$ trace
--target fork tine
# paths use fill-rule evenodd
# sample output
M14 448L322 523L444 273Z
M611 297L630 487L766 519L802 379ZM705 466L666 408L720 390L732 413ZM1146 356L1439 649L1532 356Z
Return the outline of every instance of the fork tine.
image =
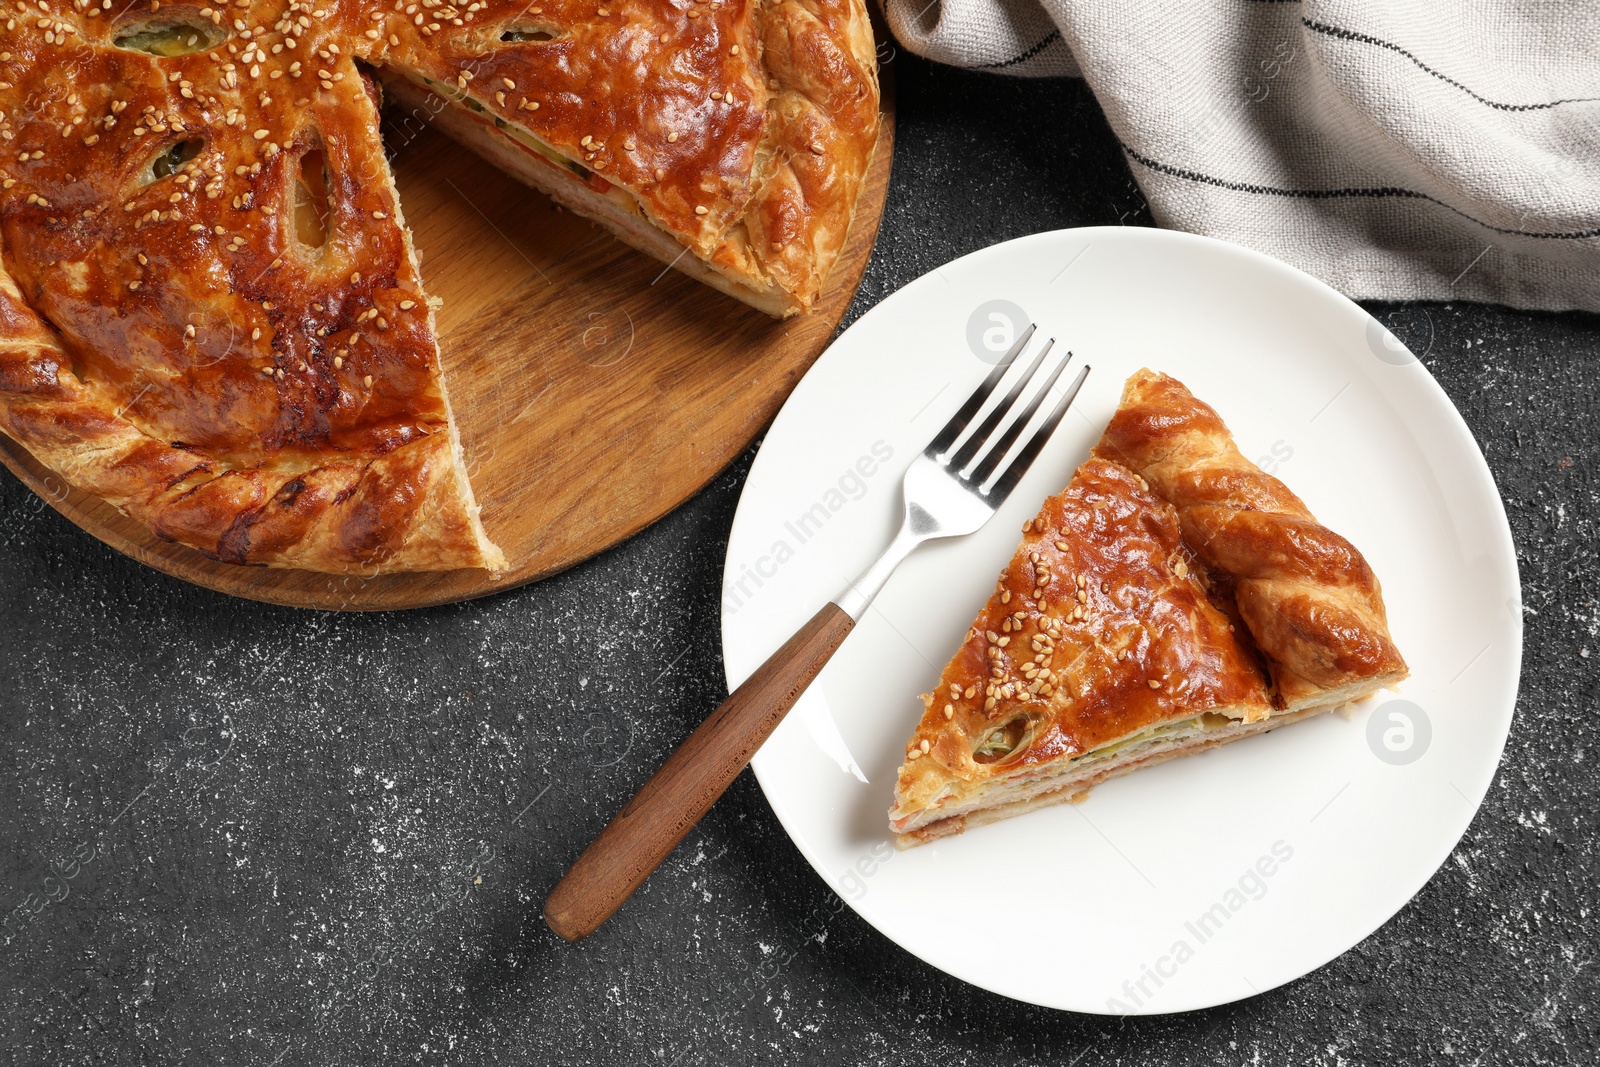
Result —
M1036 326L1031 323L1008 351L923 451L926 456L937 461L940 454L949 448L967 426L1003 378L1017 356L1021 353L1036 330Z
M1069 352L1058 363L1026 407L1011 423L967 479L971 485L980 487L988 480L1054 387L1071 360L1073 354Z
M1008 467L1000 474L995 483L985 495L992 506L997 508L1002 505L1010 493L1025 474L1076 398L1091 368L1084 366L1050 414Z
M1001 422L1010 414L1022 392L1032 380L1054 343L1054 339L1050 339L1025 371L1012 386L1005 397L998 403L978 429L972 433L960 449L948 462L948 470L957 474L971 462L985 445Z

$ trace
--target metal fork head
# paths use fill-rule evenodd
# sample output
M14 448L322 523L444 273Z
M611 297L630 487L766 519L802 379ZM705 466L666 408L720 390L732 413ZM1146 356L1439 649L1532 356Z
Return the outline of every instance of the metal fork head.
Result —
M994 514L1025 474L1075 398L1090 369L1085 365L1024 446L1006 461L1009 452L1058 380L1071 356L1068 352L1034 389L1035 381L1053 342L1048 342L979 426L972 425L1036 330L1031 323L1007 354L907 469L903 483L905 513L901 530L881 556L834 601L853 619L859 620L902 559L926 539L975 533ZM1018 400L1033 387L1031 398L1019 413Z
M919 538L962 535L977 530L1001 506L1035 460L1081 389L1090 367L1084 366L1026 443L1007 462L1007 456L1061 376L1071 358L1070 351L1044 376L1039 373L1054 343L1049 339L982 422L973 427L978 415L1032 339L1036 328L1031 323L1001 360L907 470L904 485L907 529ZM1018 411L1019 402L1026 393L1032 396Z

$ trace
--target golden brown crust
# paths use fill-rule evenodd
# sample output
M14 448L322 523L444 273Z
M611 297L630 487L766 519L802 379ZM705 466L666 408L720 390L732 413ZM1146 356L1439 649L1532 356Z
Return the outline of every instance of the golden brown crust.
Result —
M229 6L142 3L129 9L45 0L0 20L0 311L0 424L43 462L172 539L225 560L333 571L499 567L503 561L480 527L443 386L432 317L377 132L376 89L359 60L454 84L492 115L525 129L588 167L592 184L624 187L646 217L713 267L787 312L809 306L842 242L877 134L877 83L862 0L783 0L779 3L666 0L485 0L470 5L249 0ZM501 40L510 31L549 33L546 41ZM176 27L182 32L162 43L148 35Z
M1239 739L1367 695L1404 677L1407 670L1389 634L1380 587L1362 555L1348 542L1320 525L1292 492L1240 455L1220 417L1173 379L1141 370L1126 385L1123 401L1092 457L1024 529L1024 542L926 705L898 776L891 826L901 844L913 844L1045 804L1075 799L1106 778ZM991 738L1003 738L1008 754L993 762L980 755Z
M422 437L374 458L356 457L297 468L235 467L198 449L161 440L122 415L121 393L91 372L79 371L48 327L22 303L12 279L0 273L0 428L73 485L100 497L152 528L158 537L191 546L219 560L373 574L393 570L434 570L500 564L499 551L483 537L447 431Z
M341 79L314 93L292 79L268 79L264 65L288 66L254 34L227 63L201 52L165 59L107 43L130 28L127 22L43 16L7 37L4 187L0 194L6 301L13 304L0 345L57 385L52 396L8 389L0 398L8 432L76 486L101 496L166 537L225 561L341 572L497 567L501 555L484 536L459 458L440 373L431 317L382 153L370 84L347 57L329 60ZM327 175L327 218L312 231L299 226L296 187Z
M485 118L524 132L591 173L581 178L599 191L625 189L644 216L714 268L759 293L779 288L790 312L810 307L841 248L877 141L879 93L871 31L863 0L744 0L740 2L593 0L487 0L459 26L390 15L378 31L385 35L367 56L375 63L422 78ZM519 32L549 39L503 41Z
M1186 539L1213 574L1230 584L1239 613L1268 662L1279 693L1290 706L1315 702L1325 693L1363 686L1373 689L1401 680L1408 670L1390 635L1379 581L1360 552L1345 539L1322 525L1282 482L1262 471L1241 454L1219 416L1175 379L1142 369L1127 380L1122 402L1095 452L1139 471L1161 495L1178 509Z
M744 219L744 235L759 270L785 289L801 295L808 306L841 251L878 137L879 94L872 34L864 6L855 0L778 0L765 6L763 20L763 57L773 91L769 101L771 165ZM724 245L740 236L737 226Z
M1225 614L1211 602L1182 542L1178 515L1133 473L1113 462L1093 458L1081 466L1064 492L1046 501L1039 515L1024 526L1024 539L959 651L947 667L908 748L896 788L896 832L945 798L954 800L1052 763L1061 762L1160 724L1210 711L1255 721L1271 711L1267 678ZM1030 724L1012 756L989 763L976 754L985 739L1020 718Z

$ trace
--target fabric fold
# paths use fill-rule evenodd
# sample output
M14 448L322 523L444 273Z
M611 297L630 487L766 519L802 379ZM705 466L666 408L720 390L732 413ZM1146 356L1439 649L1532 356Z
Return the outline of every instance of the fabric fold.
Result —
M1600 6L1458 0L1145 0L883 0L890 26L905 48L937 61L1014 76L1083 76L1096 95L1158 224L1237 242L1288 261L1356 299L1481 301L1526 308L1600 310Z

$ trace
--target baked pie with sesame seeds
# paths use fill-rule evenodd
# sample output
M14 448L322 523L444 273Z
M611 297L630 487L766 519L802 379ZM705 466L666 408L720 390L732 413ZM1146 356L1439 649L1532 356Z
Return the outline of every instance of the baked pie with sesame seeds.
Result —
M402 100L396 128L435 122L468 147L663 261L776 316L809 309L843 244L878 134L878 89L871 31L862 0L471 0L251 0L113 5L107 0L11 0L0 22L0 428L72 485L106 500L157 534L227 562L370 574L505 565L482 528L441 373L433 310L379 136L380 82Z
M1331 710L1399 681L1409 672L1390 635L1379 581L1356 547L1318 522L1287 486L1243 457L1219 416L1174 379L1142 369L1127 381L1120 406L1090 458L1024 528L1022 543L932 694L899 771L889 823L899 845L912 845L1056 802L1081 799L1096 783L1164 760L1191 754Z

